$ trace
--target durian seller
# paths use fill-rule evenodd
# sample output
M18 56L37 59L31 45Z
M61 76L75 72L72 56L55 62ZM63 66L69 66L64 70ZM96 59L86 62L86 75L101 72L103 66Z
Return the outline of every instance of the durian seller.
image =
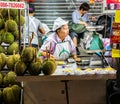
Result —
M31 36L32 38L32 32L34 34L32 40L31 45L32 43L32 47L36 47L35 48L39 46L38 37L38 30L41 34L45 34L45 30L43 26L42 25L41 21L35 17L34 16L35 8L33 4L29 4L29 8L28 6L29 10L29 16L26 16L26 23L23 28L23 33L22 44L29 45L30 41Z
M77 57L76 53L76 49L74 44L72 40L69 35L69 32L68 21L63 20L63 19L59 17L54 21L53 30L54 32L50 34L44 42L39 50L38 54L39 53L42 53L40 54L44 57L47 57L48 52L50 57L50 58L54 58L56 60L65 60L69 58L71 55L75 61L81 61L81 59Z

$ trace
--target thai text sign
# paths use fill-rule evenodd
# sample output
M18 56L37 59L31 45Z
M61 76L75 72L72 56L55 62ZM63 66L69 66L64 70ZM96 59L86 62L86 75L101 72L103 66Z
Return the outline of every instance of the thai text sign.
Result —
M14 2L4 1L0 1L0 8L4 8L17 9L24 9L25 7L25 3L23 2Z

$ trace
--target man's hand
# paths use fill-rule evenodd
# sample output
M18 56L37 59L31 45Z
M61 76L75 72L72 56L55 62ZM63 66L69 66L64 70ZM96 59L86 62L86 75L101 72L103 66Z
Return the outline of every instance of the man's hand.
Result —
M81 58L77 58L79 57L75 58L76 63L77 62L80 62L81 60Z

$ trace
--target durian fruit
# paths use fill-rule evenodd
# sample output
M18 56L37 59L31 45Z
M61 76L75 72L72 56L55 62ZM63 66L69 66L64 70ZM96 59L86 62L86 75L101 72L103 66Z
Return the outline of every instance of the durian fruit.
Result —
M18 14L18 9L9 9L10 10L10 14L13 18L17 18L16 17Z
M5 33L5 29L1 29L0 31L0 35L4 34Z
M14 41L14 36L9 32L5 32L2 36L3 42L7 44L12 44Z
M7 17L8 15L8 9L4 8L3 10L3 7L0 11L0 12L2 16L3 17Z
M0 72L0 85L2 85L3 80L3 76Z
M2 34L0 34L0 45L2 42Z
M20 13L21 13L22 16L25 16L25 10L23 8Z
M15 50L15 54L18 53L19 50L19 46L17 42L13 42L7 49L7 54L12 55Z
M2 101L2 90L0 88L0 104Z
M20 15L20 26L23 26L25 22L24 16ZM15 20L18 25L18 16L16 16Z
M16 104L14 103L18 104L15 102L15 97L12 90L12 87L8 86L10 87L5 87L3 90L3 99L5 103L6 104Z
M3 29L2 29L0 31L0 45L3 41L3 37L2 39L4 32L5 34L5 30Z
M15 62L14 61L13 55L11 55L7 57L6 60L6 65L9 70L13 70Z
M6 64L6 55L4 53L0 53L0 56L2 59L1 69L3 69Z
M0 72L2 68L2 58L0 54Z
M6 51L4 47L0 45L0 53L5 53Z
M53 74L56 69L57 66L55 65L57 64L52 61L49 61L49 58L48 61L45 61L42 66L42 71L44 75L49 75Z
M43 61L43 63L47 61L51 61L55 63L56 63L55 59L51 58L45 58Z
M41 72L42 63L41 59L37 58L35 62L30 63L28 70L31 75L39 75Z
M15 96L16 100L17 103L15 104L19 104L21 99L20 100L21 96L20 98L21 92L21 87L15 84L12 86L12 89Z
M5 28L7 32L16 32L14 31L18 30L18 26L16 22L14 20L10 19L6 21L5 24Z
M40 57L39 59L37 56L37 49L35 49L35 53L34 60L29 64L28 65L28 70L31 75L39 75L41 72L42 61Z
M6 86L12 85L16 83L16 73L12 71L9 71L5 77L3 79L3 84Z
M0 29L3 29L4 27L4 20L0 18Z
M21 57L21 61L25 62L26 63L30 63L34 60L35 56L35 48L33 47L25 47L22 51Z
M7 87L3 89L3 99L5 103L6 104L20 104L20 100L21 88L17 85L14 85Z
M19 61L20 57L20 55L18 54L14 55L11 55L7 57L6 61L6 65L9 70L14 70L14 67L17 61Z
M15 40L17 40L21 39L22 35L22 31L20 34L20 39L19 36L19 31L18 30L13 33Z
M20 60L20 54L16 54L14 53L13 55L15 63Z
M23 76L26 71L27 67L25 63L20 60L17 62L16 63L14 67L14 70L17 75L19 76Z

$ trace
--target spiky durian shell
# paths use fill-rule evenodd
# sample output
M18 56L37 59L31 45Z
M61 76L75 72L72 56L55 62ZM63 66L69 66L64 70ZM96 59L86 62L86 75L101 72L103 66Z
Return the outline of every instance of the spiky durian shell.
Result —
M23 62L28 63L32 62L35 58L35 48L31 47L27 47L22 50L21 59Z
M4 20L0 18L0 29L3 29L4 27Z
M54 62L50 61L45 61L42 66L42 71L44 74L45 75L49 75L53 74L56 69L56 64Z
M14 41L14 36L9 32L5 32L2 36L3 42L7 44L12 44Z
M20 18L20 25L23 26L25 22L24 16L21 15ZM15 20L18 25L18 16L16 16Z
M17 62L16 63L14 67L14 70L17 75L19 76L23 76L27 68L26 64L20 60Z
M5 27L6 31L11 32L16 32L14 31L18 30L18 26L16 22L14 20L10 19L5 22Z
M7 54L12 55L15 50L15 55L19 50L19 46L17 42L13 42L7 49Z

